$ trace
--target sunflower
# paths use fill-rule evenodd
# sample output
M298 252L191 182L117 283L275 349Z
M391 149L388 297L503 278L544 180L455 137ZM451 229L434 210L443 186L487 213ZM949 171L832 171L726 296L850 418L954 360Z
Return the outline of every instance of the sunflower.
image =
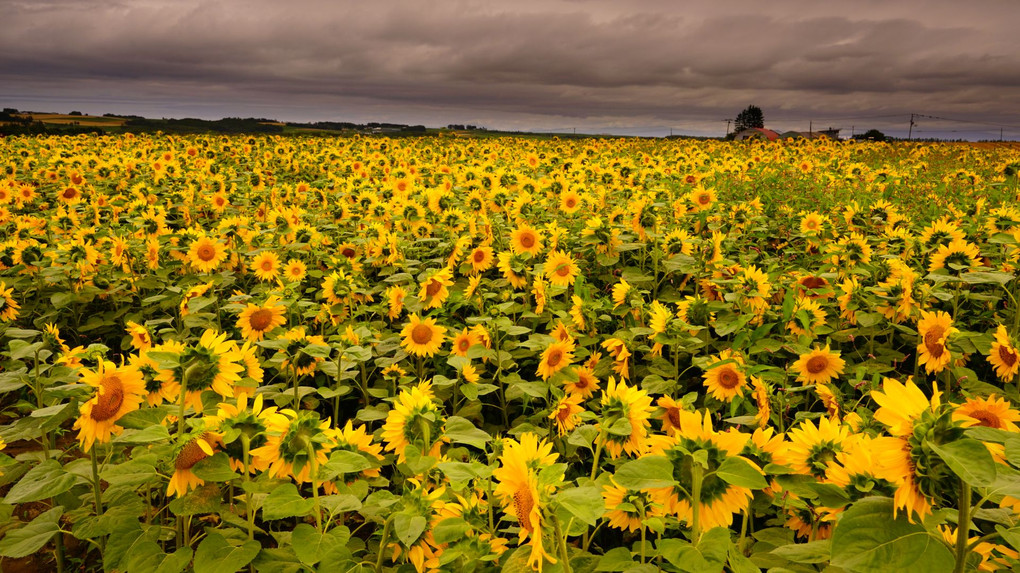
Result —
M819 303L811 298L805 297L798 297L794 305L791 318L786 325L788 330L798 336L807 336L814 337L814 331L821 326L825 324L826 318L825 312Z
M422 454L438 456L442 445L447 440L443 435L445 418L436 402L430 382L421 382L417 385L404 390L397 396L382 428L382 439L385 444L385 450L395 452L399 463L403 463L405 448L410 444L421 445Z
M947 245L940 245L932 256L928 269L930 273L939 269L945 269L950 272L955 273L978 266L980 254L978 246L961 239L955 239Z
M410 322L406 323L400 333L403 338L400 344L410 354L421 357L431 357L437 353L445 340L446 327L437 326L435 318L427 318L422 321L416 313L411 315Z
M655 299L650 306L648 326L653 332L652 337L665 333L670 320L674 315L673 311Z
M584 306L584 300L579 296L573 295L571 299L572 305L569 311L573 324L580 330L584 330L586 325L583 306Z
M715 190L710 188L707 189L699 185L698 187L693 190L688 194L688 198L693 205L696 212L707 210L717 201L717 196Z
M568 254L557 250L549 254L544 266L546 276L552 285L565 287L572 284L579 273L579 267L572 257Z
M282 351L285 357L280 368L290 371L298 376L309 375L314 372L318 364L324 361L323 351L328 355L330 348L321 335L307 335L304 326L300 326L291 329L284 333L280 338L288 341L288 345ZM309 347L322 347L318 351L308 352Z
M824 417L819 419L817 425L810 419L803 421L786 435L789 439L777 453L775 463L789 467L796 474L812 476L824 482L830 480L830 473L834 470L829 466L846 447L848 443L856 439L856 435L851 435L850 427Z
M250 270L255 274L257 278L263 281L274 281L279 277L280 271L280 260L278 255L273 251L266 250L260 253L253 258L249 266Z
M546 552L544 544L546 518L544 511L557 485L539 482L539 474L542 469L553 465L559 455L552 453L552 444L540 439L530 431L520 435L520 443L512 439L505 439L502 454L499 459L500 467L493 471L493 478L498 482L494 492L501 501L505 512L517 520L520 526L519 538L520 542L530 536L531 551L528 560L528 565L539 572L545 562L556 563L556 559Z
M559 400L547 418L551 420L554 420L560 436L564 435L575 427L580 419L579 414L584 410L580 405L581 397L577 395L569 393Z
M581 207L582 199L580 195L574 190L568 190L560 194L559 208L564 214L571 215L578 211Z
M801 234L806 235L815 236L821 232L827 219L828 218L816 212L811 212L804 215L801 220L799 226Z
M96 389L94 396L79 407L79 415L72 428L79 430L78 439L84 451L89 451L94 443L108 443L113 434L119 434L124 429L116 425L117 421L127 413L138 409L146 394L145 383L139 370L130 366L116 367L112 362L100 361L95 370L83 369L79 372L80 381Z
M220 241L204 236L192 242L188 254L188 259L192 267L199 272L209 273L214 271L227 259L227 252L225 247Z
M751 376L750 378L753 390L752 393L756 403L758 410L755 416L755 421L760 429L766 428L769 424L772 412L770 400L770 393L769 386L756 376Z
M204 481L192 472L192 468L199 462L214 454L219 440L217 435L211 432L201 432L200 434L186 441L179 448L175 448L177 452L174 458L174 472L170 478L167 490L167 495L180 497L186 494L190 489L195 489L204 484Z
M713 429L710 414L687 411L681 411L678 415L679 426L671 436L656 436L651 439L649 455L665 456L673 465L673 478L678 482L675 486L650 490L652 500L663 508L665 512L675 515L679 520L693 527L693 514L694 466L703 467L700 493L697 500L699 512L699 526L704 531L718 526L727 527L732 523L734 514L745 511L753 494L750 489L729 484L714 473L728 458L740 456L751 436L735 431L718 432ZM754 466L753 462L742 457L749 464Z
M386 289L384 296L386 300L388 309L387 318L392 321L399 317L403 311L404 303L407 293L405 289L398 285L392 285Z
M574 361L573 353L575 346L571 340L551 343L543 352L536 373L541 376L543 380L547 380L555 373L570 365Z
M624 379L630 380L629 359L632 355L627 348L625 342L618 338L609 338L601 343L602 348L608 351L610 356L614 361L613 366L613 370Z
M131 346L137 350L143 351L152 346L152 340L151 335L146 327L137 323L130 321L126 322L127 332L131 337Z
M937 221L932 223L923 230L919 238L920 242L927 248L935 248L941 246L946 246L955 241L963 241L966 235L947 215Z
M511 234L511 243L510 248L516 254L521 254L526 253L535 256L542 251L542 237L540 232L530 227L525 224L515 229Z
M13 287L7 288L4 282L0 280L0 321L5 322L13 321L17 317L20 306L13 298Z
M923 311L917 326L921 341L917 346L918 358L919 363L925 365L926 371L930 374L941 372L949 363L951 359L951 354L945 344L947 339L958 330L952 327L952 320L946 312L938 311L933 312Z
M366 431L366 426L360 424L357 428L353 428L353 422L349 419L343 428L333 432L337 442L336 450L341 450L360 453L366 457L373 459L380 465L383 461L383 446L374 443L372 435ZM378 477L380 473L380 468L370 468L349 476L352 480L359 477L370 478ZM346 481L346 477L340 476Z
M478 246L469 255L468 260L471 266L471 273L477 275L489 269L493 265L494 259L493 249L489 246Z
M525 267L518 256L509 251L505 251L497 254L497 268L514 289L520 289L527 284L527 277L523 274Z
M704 383L710 395L719 400L728 402L737 396L742 396L747 385L745 376L743 372L744 360L740 355L735 353L730 349L725 349L718 356L707 364L703 375Z
M249 303L239 316L236 325L241 331L242 336L246 339L252 341L258 341L263 340L265 334L286 323L285 315L286 307L278 303L280 299L272 295L262 306Z
M660 505L654 502L648 490L633 491L620 486L613 482L602 487L602 495L606 511L604 517L608 518L609 526L622 530L626 529L632 532L638 531L643 527L642 520L655 515L662 515L662 509Z
M221 449L230 457L232 469L243 471L246 462L244 441L247 441L248 454L251 450L264 446L267 442L266 433L269 429L265 421L277 411L277 406L264 407L263 394L257 394L249 406L248 398L245 394L237 397L234 403L226 402L220 403L214 416L203 417L205 427L219 436ZM249 471L253 472L257 470L252 460L248 458Z
M625 451L632 456L640 456L644 451L646 446L647 430L650 425L649 418L654 409L651 405L652 401L646 392L635 387L629 387L622 379L619 384L611 376L601 399L602 411L599 426L604 434L604 446L613 459L617 458Z
M576 395L583 399L589 399L599 388L599 381L591 367L583 366L575 369L577 381L567 380L564 381L564 391L573 395Z
M297 259L289 259L282 271L283 277L290 282L300 282L305 278L307 271L307 267L305 263Z
M318 479L317 472L328 462L328 455L338 444L328 420L320 420L317 412L306 410L298 412L289 409L285 409L262 416L267 428L265 445L250 451L256 467L265 468L271 478L282 478L291 477L299 484Z
M657 400L656 405L664 410L664 412L661 417L662 424L662 432L668 436L672 435L673 430L680 428L680 412L685 411L685 406L681 401L677 401L670 397L666 396L662 396Z
M191 300L205 295L213 285L213 282L192 286L185 294L180 304L179 310L182 317L190 314L190 309L189 304Z
M223 397L232 397L234 384L240 380L244 367L241 363L242 356L235 342L226 338L226 333L222 333L207 328L196 345L180 346L178 365L171 369L161 370L156 377L164 384L184 384L186 395L185 402L198 411L202 410L201 393L211 389Z
M797 374L797 379L804 384L823 384L828 383L843 373L845 362L840 356L840 351L831 352L828 345L823 348L816 348L808 353L802 354L792 367Z
M990 353L987 359L990 364L994 367L996 375L1004 382L1008 382L1020 372L1020 360L1018 360L1018 352L1009 335L1005 326L999 325L996 330L994 336L994 341L991 346Z
M953 415L953 420L960 422L966 427L981 426L1013 432L1020 432L1020 427L1015 423L1020 421L1020 412L1012 409L1009 401L992 395L987 398L970 398L965 403L955 407Z
M631 290L631 285L622 277L619 282L612 287L612 298L614 303L613 308L614 310L625 303L628 294Z
M452 276L452 272L449 267L445 267L430 275L425 281L421 283L421 288L418 296L426 310L440 307L450 294L448 288L453 285Z

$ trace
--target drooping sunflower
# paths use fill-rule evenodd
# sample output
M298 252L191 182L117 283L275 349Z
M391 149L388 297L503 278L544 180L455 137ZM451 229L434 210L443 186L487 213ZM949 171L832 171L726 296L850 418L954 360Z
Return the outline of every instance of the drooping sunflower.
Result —
M573 295L571 299L572 305L569 311L573 324L580 330L585 330L586 322L584 314L584 300L579 296Z
M653 332L653 337L665 333L670 320L674 317L674 312L657 300L654 300L650 306L648 326Z
M957 329L953 327L951 318L946 312L940 311L929 312L923 310L917 326L921 341L917 346L918 358L919 363L925 365L926 371L930 374L941 372L951 361L951 353L945 345L947 340Z
M358 452L381 463L383 459L382 453L383 447L373 441L372 435L366 431L366 426L360 425L355 429L352 421L348 420L343 428L334 432L337 443L336 449L345 451ZM359 477L372 478L380 476L380 468L369 468L349 477L353 479Z
M203 480L193 473L192 468L199 462L214 454L219 442L219 436L212 432L203 431L187 440L177 448L173 463L174 471L170 478L167 490L167 496L183 496L190 490L205 484Z
M620 486L613 482L602 487L602 496L604 501L606 512L604 516L608 519L609 526L622 530L634 532L642 529L642 520L646 518L664 514L662 506L655 502L648 490L631 490Z
M657 400L656 405L664 410L663 415L659 418L662 422L662 432L668 436L672 434L674 430L680 427L680 414L685 408L683 403L667 396L662 396Z
M445 340L446 327L438 326L434 318L427 318L423 321L416 313L411 315L410 320L403 328L400 333L403 338L400 343L410 355L423 357L431 357L437 353Z
M822 481L829 481L832 470L829 463L836 459L836 455L847 447L848 443L856 439L856 435L851 435L850 427L824 417L819 419L817 425L810 419L802 421L798 426L787 433L788 440L776 454L775 462L787 466L796 473L802 475L810 475Z
M787 329L798 336L814 336L814 331L819 327L825 324L826 318L825 312L819 302L808 297L798 297L794 305L791 320L787 322Z
M127 413L138 409L146 394L144 381L141 372L131 366L116 367L112 362L100 361L95 370L83 369L79 372L80 381L96 389L94 396L79 407L79 415L72 428L79 430L78 439L84 451L89 451L94 443L108 443L112 435L119 434L123 429L115 424L119 419Z
M258 341L263 339L267 333L278 327L285 325L286 321L285 317L286 307L279 303L279 297L272 296L262 305L249 303L239 316L236 325L241 331L242 336L246 339L252 341Z
M613 308L615 310L626 302L627 296L631 289L631 285L623 278L621 278L618 283L613 286L612 291L612 298L614 303Z
M279 256L273 251L268 250L258 253L252 260L249 267L259 280L264 281L274 281L280 276L280 261Z
M243 472L247 461L249 473L266 467L257 468L250 456L251 451L266 445L268 428L266 420L278 410L276 406L264 407L263 395L259 394L249 403L247 395L241 394L234 403L226 402L218 404L216 415L203 417L204 427L219 437L221 449L229 455L232 468ZM247 442L248 460L245 459L245 440Z
M388 308L387 317L391 320L398 318L403 311L404 303L407 293L405 289L398 285L392 285L386 289L384 296L386 300Z
M526 253L534 256L541 252L542 248L542 237L540 232L525 224L518 227L511 234L511 243L510 248L516 254L521 254Z
M251 451L257 467L266 468L270 477L277 478L291 477L299 484L318 479L318 473L328 460L328 455L338 444L328 420L321 420L317 412L309 410L296 411L285 409L264 416L267 428L266 433L267 437L265 445Z
M498 482L494 492L500 498L505 512L517 520L520 526L519 541L530 536L531 552L527 562L531 568L540 571L545 562L556 563L556 559L545 550L544 538L547 521L544 511L557 484L539 482L539 472L555 463L558 455L552 452L552 444L540 439L532 432L524 432L518 441L511 439L504 440L503 454L499 457L500 467L493 471L493 476Z
M223 243L206 236L202 236L191 243L188 254L188 261L195 270L199 272L210 273L216 270L227 258L227 251Z
M309 347L325 347L327 354L330 348L321 335L307 335L304 325L289 329L280 338L288 341L288 345L282 350L284 357L281 368L300 376L312 374L316 368L324 359L321 352L309 352Z
M442 445L446 439L443 433L445 418L433 395L430 382L421 382L417 385L404 390L399 394L388 414L382 430L382 439L385 444L385 450L396 452L399 463L403 463L405 448L412 443L420 447L423 454L438 456Z
M725 349L717 357L709 362L703 375L704 383L709 394L719 400L728 402L737 396L742 396L747 385L745 376L743 372L744 360L740 355L735 353L730 349Z
M131 337L131 346L137 350L143 351L151 347L153 342L151 335L146 327L132 321L126 322L127 332Z
M497 254L497 268L514 289L522 289L527 283L527 278L524 273L525 271L525 266L520 259L519 255L516 255L509 251L505 251Z
M181 316L185 316L189 315L190 311L189 303L196 298L203 297L214 285L214 283L210 282L191 287L185 294L180 304L179 308Z
M825 384L842 374L846 362L840 358L840 351L831 351L828 345L823 348L816 348L807 353L800 355L799 359L791 366L797 374L797 379L805 384Z
M440 307L450 295L448 288L453 285L452 276L452 272L449 267L445 267L430 275L426 280L421 283L421 289L418 295L426 310Z
M545 274L551 284L558 286L568 286L572 284L579 273L579 268L572 256L556 249L549 255L545 262Z
M641 455L645 451L650 416L654 411L651 399L646 392L635 387L629 387L622 379L618 385L614 378L610 377L601 400L602 410L598 427L605 429L617 427L618 420L626 420L629 424L630 430L629 434L617 434L607 431L604 435L604 447L613 459L618 458L624 451L633 456Z
M603 341L601 345L609 354L613 361L613 370L624 379L629 380L630 378L629 360L631 354L623 340L614 337Z
M13 298L13 287L8 288L4 282L0 280L0 321L5 322L13 321L17 317L20 306Z
M1020 371L1020 356L1007 331L1005 325L999 325L996 330L994 336L994 341L991 346L990 353L987 359L990 364L994 367L996 374L1002 382L1010 382Z
M574 344L571 340L552 342L543 352L536 373L541 376L543 380L547 380L554 374L567 367L572 363L574 358L572 353L574 349Z

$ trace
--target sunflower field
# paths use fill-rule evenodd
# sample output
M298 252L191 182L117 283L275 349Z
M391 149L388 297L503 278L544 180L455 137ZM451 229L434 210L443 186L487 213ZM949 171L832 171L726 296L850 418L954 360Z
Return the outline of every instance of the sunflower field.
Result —
M5 571L232 572L482 571L611 572L994 571L1020 567L1020 317L1016 274L1020 261L1020 146L802 141L780 143L621 139L143 136L0 138L0 565Z

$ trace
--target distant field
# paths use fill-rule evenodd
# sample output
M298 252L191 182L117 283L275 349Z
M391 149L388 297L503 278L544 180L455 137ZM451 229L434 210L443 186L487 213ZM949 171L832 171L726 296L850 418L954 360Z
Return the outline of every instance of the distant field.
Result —
M83 126L110 127L118 127L123 125L127 121L125 118L115 117L80 115L74 115L50 113L40 113L36 114L22 114L21 117L26 117L30 118L34 121L39 121L43 123L67 125L77 124Z

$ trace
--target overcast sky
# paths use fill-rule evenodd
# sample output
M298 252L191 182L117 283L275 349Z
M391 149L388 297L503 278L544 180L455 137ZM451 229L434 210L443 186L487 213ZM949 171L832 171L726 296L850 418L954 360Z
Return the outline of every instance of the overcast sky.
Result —
M998 138L1001 125L1006 138L1020 139L1020 5L1013 0L877 1L649 1L515 0L501 3L466 0L212 0L0 0L0 106L40 111L137 114L152 117L197 117L252 116L294 121L381 121L438 126L463 122L492 128L664 135L670 132L722 136L728 119L751 103L763 108L767 127L779 130L840 127L845 135L870 128L905 137L911 113L979 123L916 118L915 136Z

